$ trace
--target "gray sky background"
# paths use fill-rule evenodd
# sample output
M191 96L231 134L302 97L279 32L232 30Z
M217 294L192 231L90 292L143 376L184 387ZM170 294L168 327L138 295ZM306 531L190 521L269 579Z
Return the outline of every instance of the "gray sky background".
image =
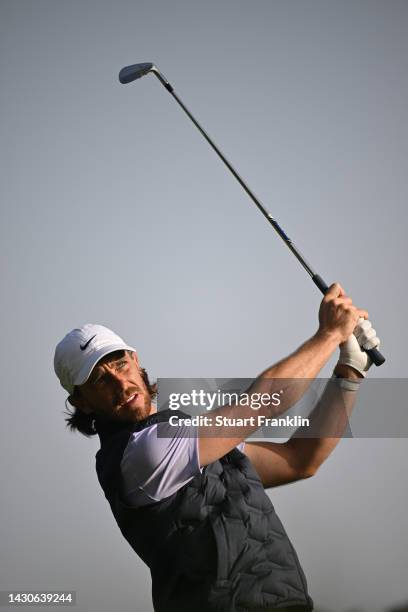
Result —
M151 610L149 573L119 533L93 471L97 442L64 431L64 395L51 369L55 344L73 327L89 321L109 325L135 346L152 377L251 377L295 348L316 330L320 296L314 285L173 100L153 76L123 88L116 77L122 66L142 61L155 61L178 93L326 281L339 280L358 304L368 309L388 362L369 376L406 377L406 247L408 151L408 3L404 1L210 1L1 0L0 7L2 221L1 226L2 277L1 426L2 498L0 589L76 589L79 611ZM316 605L340 612L355 608L375 612L407 599L406 439L374 440L351 439L342 442L314 479L269 492L298 552Z

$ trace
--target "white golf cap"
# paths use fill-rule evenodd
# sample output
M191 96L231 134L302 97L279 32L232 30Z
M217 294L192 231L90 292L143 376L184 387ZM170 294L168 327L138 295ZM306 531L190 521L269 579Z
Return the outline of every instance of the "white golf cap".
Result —
M72 394L74 390L74 386L78 386L86 382L98 361L109 353L120 350L127 350L136 352L134 348L126 344L123 339L108 328L97 324L86 324L81 327L73 329L60 341L56 347L54 359L54 366L55 372L65 390Z

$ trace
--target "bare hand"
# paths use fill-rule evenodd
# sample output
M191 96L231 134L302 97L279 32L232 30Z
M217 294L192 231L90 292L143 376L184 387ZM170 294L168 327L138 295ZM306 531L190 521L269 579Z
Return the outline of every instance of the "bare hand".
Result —
M351 298L346 295L344 290L339 283L334 283L329 288L320 305L319 312L319 328L318 333L328 335L335 337L339 344L346 341L350 337L360 318L368 319L368 312L353 305Z

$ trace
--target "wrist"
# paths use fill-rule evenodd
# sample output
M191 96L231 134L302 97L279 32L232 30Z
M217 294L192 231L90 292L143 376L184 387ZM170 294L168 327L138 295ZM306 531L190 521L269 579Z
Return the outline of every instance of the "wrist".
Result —
M334 369L334 373L337 377L355 380L360 380L365 377L361 372L349 365L338 362Z
M353 392L353 393L358 391L362 382L363 378L344 378L340 376L337 376L335 372L334 372L330 380L333 383L339 388L346 391Z
M342 337L338 332L321 329L320 327L313 337L315 339L318 341L328 345L335 350L339 345L342 341Z

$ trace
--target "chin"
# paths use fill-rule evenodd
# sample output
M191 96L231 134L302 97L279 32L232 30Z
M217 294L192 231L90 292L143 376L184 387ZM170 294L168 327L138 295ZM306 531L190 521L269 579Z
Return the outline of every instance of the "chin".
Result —
M141 406L130 407L124 412L119 411L118 416L119 420L137 422L144 419L150 415L151 408L150 404L145 403Z
M139 408L134 411L133 417L135 421L139 421L144 419L149 416L150 412L150 407L142 407L144 408Z

